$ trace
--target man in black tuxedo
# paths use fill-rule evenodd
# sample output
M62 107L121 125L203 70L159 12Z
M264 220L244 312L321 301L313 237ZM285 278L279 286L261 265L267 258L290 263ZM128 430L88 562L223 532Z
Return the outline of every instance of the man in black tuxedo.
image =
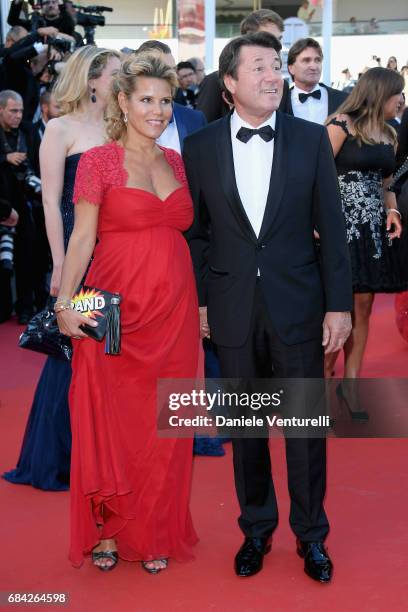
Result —
M288 70L293 80L293 84L286 99L285 103L281 110L291 115L323 125L328 116L334 113L347 97L348 93L331 88L320 82L323 58L323 52L318 42L312 38L305 38L297 41L293 44L288 53Z
M229 97L227 91L223 94L219 78L219 73L218 71L208 74L201 83L196 103L196 108L204 113L208 122L214 121L228 114L230 107L228 102L232 101ZM273 11L268 9L259 9L249 14L240 24L240 31L242 35L253 32L263 31L268 32L273 35L280 41L284 30L284 24L280 15ZM286 107L289 90L289 84L284 80L283 87L283 91L280 108L282 110Z
M222 376L226 378L256 378L275 375L280 378L323 378L324 351L333 352L342 347L351 330L350 313L352 303L351 272L336 172L331 148L325 128L276 111L282 94L279 41L269 33L259 32L232 39L220 55L220 77L234 101L235 111L185 139L184 161L195 208L195 219L188 234L199 293L201 334L209 336L217 344ZM290 524L298 539L297 551L305 560L305 571L316 580L327 582L331 579L332 565L323 543L330 527L323 506L325 490L325 439L288 439L286 443L289 488L291 499ZM241 511L239 525L246 538L235 559L235 571L240 576L250 576L262 569L263 557L270 548L271 535L277 525L278 513L271 472L268 439L233 439L235 483ZM317 259L313 236L315 222L321 234L321 270Z

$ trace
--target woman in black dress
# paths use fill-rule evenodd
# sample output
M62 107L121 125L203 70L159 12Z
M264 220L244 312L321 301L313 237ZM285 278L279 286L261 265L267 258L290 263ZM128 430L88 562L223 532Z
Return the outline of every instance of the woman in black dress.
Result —
M327 127L336 162L353 274L354 307L352 332L344 347L345 357L345 379L358 379L368 336L370 314L376 293L393 293L406 289L401 273L396 246L392 243L401 236L401 222L394 193L387 191L395 165L396 131L385 122L396 115L404 85L403 78L395 71L379 67L368 70L361 78L345 102L341 105L336 114L327 120ZM326 374L331 374L337 354L326 361ZM367 419L367 414L359 412L354 418ZM344 395L341 385L338 392Z

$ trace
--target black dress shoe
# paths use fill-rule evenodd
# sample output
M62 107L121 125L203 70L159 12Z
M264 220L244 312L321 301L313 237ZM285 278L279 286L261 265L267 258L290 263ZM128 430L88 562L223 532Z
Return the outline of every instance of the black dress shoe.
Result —
M263 566L263 558L271 549L271 538L256 538L246 537L243 544L235 557L235 571L237 576L244 577L252 576L260 571Z
M323 542L303 542L297 539L297 552L300 557L304 558L304 572L313 579L320 582L325 583L330 582L332 576L333 566Z

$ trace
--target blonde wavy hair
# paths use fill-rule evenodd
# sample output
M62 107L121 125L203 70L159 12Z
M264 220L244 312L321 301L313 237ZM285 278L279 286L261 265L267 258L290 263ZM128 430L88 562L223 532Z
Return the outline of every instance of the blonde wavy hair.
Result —
M126 125L124 121L124 115L119 105L118 98L120 92L123 92L128 99L137 88L137 81L139 77L145 77L165 80L169 84L171 91L172 98L178 85L176 72L162 61L159 54L147 53L133 54L123 62L119 71L113 78L111 84L111 96L107 111L107 119L106 131L109 138L116 141L122 137L126 130Z
M89 98L89 81L100 77L110 58L115 57L120 59L121 55L116 51L103 48L98 48L94 46L85 46L76 50L70 57L64 66L60 75L53 89L54 96L64 115L76 111L82 102Z
M391 143L395 145L397 141L397 135L394 129L385 122L384 115L384 105L394 95L401 94L404 87L404 78L397 72L383 67L375 67L367 71L362 75L350 94L333 115L326 120L326 124L334 117L346 113L352 121L357 143L376 144L373 134L379 133L387 137Z

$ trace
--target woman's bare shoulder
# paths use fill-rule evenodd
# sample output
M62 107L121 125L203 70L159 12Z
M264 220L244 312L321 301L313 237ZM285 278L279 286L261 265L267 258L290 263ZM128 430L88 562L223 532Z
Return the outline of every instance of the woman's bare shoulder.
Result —
M66 117L57 117L49 120L46 125L45 136L48 141L52 140L58 143L60 147L64 147L68 150L75 137L70 120Z

